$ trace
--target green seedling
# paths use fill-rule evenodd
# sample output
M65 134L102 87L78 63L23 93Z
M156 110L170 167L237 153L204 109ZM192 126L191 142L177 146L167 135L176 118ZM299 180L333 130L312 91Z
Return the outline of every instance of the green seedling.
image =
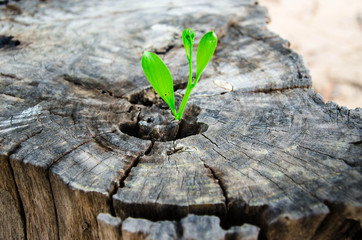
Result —
M217 43L217 37L214 31L208 32L202 37L198 46L196 58L196 78L193 80L192 59L192 53L195 34L190 28L183 30L182 37L183 43L186 51L186 55L189 63L189 76L186 91L178 111L176 113L173 82L171 74L167 67L163 62L160 57L153 53L145 51L142 58L142 68L148 80L154 89L169 106L176 120L181 120L183 113L192 90L196 85L201 76L201 75L214 53Z

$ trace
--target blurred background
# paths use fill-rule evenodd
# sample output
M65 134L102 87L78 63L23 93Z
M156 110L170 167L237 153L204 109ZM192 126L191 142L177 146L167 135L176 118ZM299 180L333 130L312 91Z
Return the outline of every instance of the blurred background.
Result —
M282 37L290 41L292 49L303 56L305 62L310 71L312 78L314 90L323 96L325 101L333 101L341 106L345 106L351 109L358 107L362 107L362 0L259 0L259 4L268 8L271 19L268 28Z

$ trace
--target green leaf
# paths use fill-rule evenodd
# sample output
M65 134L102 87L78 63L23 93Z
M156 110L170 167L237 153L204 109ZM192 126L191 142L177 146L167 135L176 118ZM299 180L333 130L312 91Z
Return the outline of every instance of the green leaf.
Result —
M141 64L144 72L148 80L154 89L169 106L173 114L176 115L175 104L174 94L173 83L172 77L167 67L163 62L160 57L153 53L145 51L143 55Z
M190 59L190 47L192 52L192 49L195 35L193 30L190 29L192 28L188 28L183 31L182 36L183 43L186 51L187 58Z
M203 71L209 62L215 51L217 43L217 37L214 31L212 31L205 34L200 41L197 51L196 62L197 67L196 78L195 84L200 77Z

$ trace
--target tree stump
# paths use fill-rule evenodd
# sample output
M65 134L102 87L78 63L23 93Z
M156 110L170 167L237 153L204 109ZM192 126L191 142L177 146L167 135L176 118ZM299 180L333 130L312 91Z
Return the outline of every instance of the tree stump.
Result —
M168 1L49 1L1 1L0 12L0 216L0 239L111 239L218 239L359 239L362 235L362 170L361 166L362 112L360 108L350 110L331 102L325 104L321 96L311 90L311 79L301 57L290 49L288 42L268 30L266 24L269 20L266 9L251 0L213 2L204 0ZM152 89L143 73L140 62L144 50L159 54L169 68L174 80L177 102L182 98L188 78L188 66L181 38L182 29L193 28L198 41L206 31L215 30L219 40L215 53L191 96L183 121L175 123L169 110ZM170 124L176 124L176 132L170 134Z

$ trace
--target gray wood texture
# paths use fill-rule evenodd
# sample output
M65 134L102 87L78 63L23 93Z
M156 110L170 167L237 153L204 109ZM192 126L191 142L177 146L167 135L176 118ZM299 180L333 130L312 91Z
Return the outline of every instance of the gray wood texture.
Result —
M179 221L162 221L154 222L144 219L137 219L130 217L125 220L122 224L122 236L126 239L146 239L153 240L164 239L168 240L175 239L195 240L202 239L213 239L217 240L230 239L257 240L258 238L259 228L253 225L245 224L241 227L233 227L226 231L220 227L220 219L214 216L200 216L191 214Z
M122 239L122 231L121 233L122 222L120 218L116 217L113 216L107 213L99 213L97 217L99 235L99 239L103 240L114 239Z
M311 90L311 79L301 57L289 48L289 43L267 29L268 15L266 9L251 0L233 1L208 1L204 0L166 1L41 1L5 1L0 7L0 239L96 239L122 235L123 239L145 239L149 236L168 236L172 239L254 239L335 239L357 239L362 236L362 108L351 110L331 102L325 104L322 97ZM174 80L177 103L182 97L188 77L188 66L181 38L182 29L193 28L198 41L206 31L215 30L219 40L214 56L193 91L183 121L173 121L170 111L153 91L142 71L140 61L144 50L157 52L169 68Z

